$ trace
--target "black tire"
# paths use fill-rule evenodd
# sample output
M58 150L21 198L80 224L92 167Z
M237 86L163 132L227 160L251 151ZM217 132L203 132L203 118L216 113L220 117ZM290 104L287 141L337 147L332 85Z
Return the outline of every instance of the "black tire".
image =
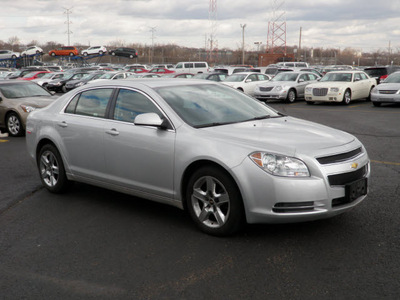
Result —
M10 136L14 137L23 136L25 133L21 120L17 113L13 112L10 113L6 115L6 129L9 135Z
M133 55L129 55L129 58L132 59L134 58Z
M381 102L374 102L373 100L372 104L373 102L373 106L378 107L382 106L381 105Z
M351 91L348 89L347 88L343 96L342 103L343 105L347 105L350 104L351 100Z
M68 55L72 57L73 55L74 57L74 52L73 54L72 52Z
M53 51L51 54L52 57L55 57L56 55Z
M371 101L371 93L374 88L374 86L372 86L369 93L368 98L367 96L366 101Z
M51 144L45 144L41 149L37 158L37 164L41 181L44 186L48 190L53 193L62 193L66 191L70 185L71 182L67 179L63 162L61 156L59 152L55 146Z
M84 51L83 56L87 57L85 56L88 56L88 54L89 53L85 52Z
M296 98L297 98L296 91L294 89L290 89L287 95L286 102L291 103L295 102Z
M194 172L188 182L186 189L186 202L189 214L199 229L208 234L218 236L228 236L233 234L241 228L244 222L244 212L242 200L239 190L232 178L224 171L215 167L202 167Z
M99 51L99 55L103 55L104 52L101 50Z
M115 56L115 52L111 52L111 55L114 56Z
M61 88L62 92L65 93L67 92L66 85L63 85Z

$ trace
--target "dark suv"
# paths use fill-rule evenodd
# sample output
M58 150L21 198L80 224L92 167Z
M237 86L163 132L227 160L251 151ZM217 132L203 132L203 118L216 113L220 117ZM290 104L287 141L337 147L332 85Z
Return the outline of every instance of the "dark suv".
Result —
M109 54L115 56L121 56L131 58L135 58L138 56L138 52L135 49L131 48L117 48L117 49L109 51Z
M400 66L377 66L373 67L368 67L364 69L365 73L367 73L371 78L375 78L378 84L383 80L387 78L391 73L398 71L400 71Z

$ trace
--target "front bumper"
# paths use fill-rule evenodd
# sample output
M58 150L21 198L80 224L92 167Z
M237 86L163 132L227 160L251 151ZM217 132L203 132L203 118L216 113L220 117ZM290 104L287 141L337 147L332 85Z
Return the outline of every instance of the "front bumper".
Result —
M235 168L234 172L238 178L235 182L241 183L239 187L242 193L248 223L286 223L317 220L337 215L349 210L365 199L367 192L367 184L370 174L370 165L367 153L363 150L362 154L348 161L337 163L322 165L314 159L308 161L304 160L310 169L311 176L304 178L293 178L273 176L267 173L254 164L250 159L245 160L242 165ZM355 197L350 197L349 193L354 193L354 188L357 188L357 184L362 184L365 191L355 194ZM357 169L352 169L350 165L357 165Z
M372 102L391 103L400 103L400 95L398 94L391 94L371 93L371 100Z
M256 99L263 100L283 100L287 98L287 91L285 90L278 92L275 91L267 92L254 91L254 96Z

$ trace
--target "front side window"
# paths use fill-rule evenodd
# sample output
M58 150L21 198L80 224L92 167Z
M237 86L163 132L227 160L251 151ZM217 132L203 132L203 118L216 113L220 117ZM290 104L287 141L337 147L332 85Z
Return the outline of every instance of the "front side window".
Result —
M140 114L152 112L157 114L162 118L162 114L160 111L152 101L144 95L136 91L124 89L121 89L118 94L114 111L113 119L133 123L136 116Z
M102 118L106 117L106 112L107 108L113 89L95 89L93 90L85 91L78 95L71 101L67 107L65 112L70 113L74 113L79 115L83 115Z

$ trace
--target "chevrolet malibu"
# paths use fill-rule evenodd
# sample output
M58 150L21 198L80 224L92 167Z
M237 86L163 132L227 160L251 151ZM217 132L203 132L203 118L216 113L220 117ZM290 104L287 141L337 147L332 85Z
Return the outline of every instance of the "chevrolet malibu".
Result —
M350 134L321 125L284 115L239 91L211 81L176 79L138 79L109 81L91 84L75 89L61 97L48 107L30 113L27 124L27 149L32 160L37 166L42 184L51 192L57 193L64 192L72 181L78 181L168 204L187 210L196 225L206 233L219 236L234 234L245 223L278 223L307 221L330 217L345 212L357 205L366 197L370 173L369 160L366 150L359 140Z

